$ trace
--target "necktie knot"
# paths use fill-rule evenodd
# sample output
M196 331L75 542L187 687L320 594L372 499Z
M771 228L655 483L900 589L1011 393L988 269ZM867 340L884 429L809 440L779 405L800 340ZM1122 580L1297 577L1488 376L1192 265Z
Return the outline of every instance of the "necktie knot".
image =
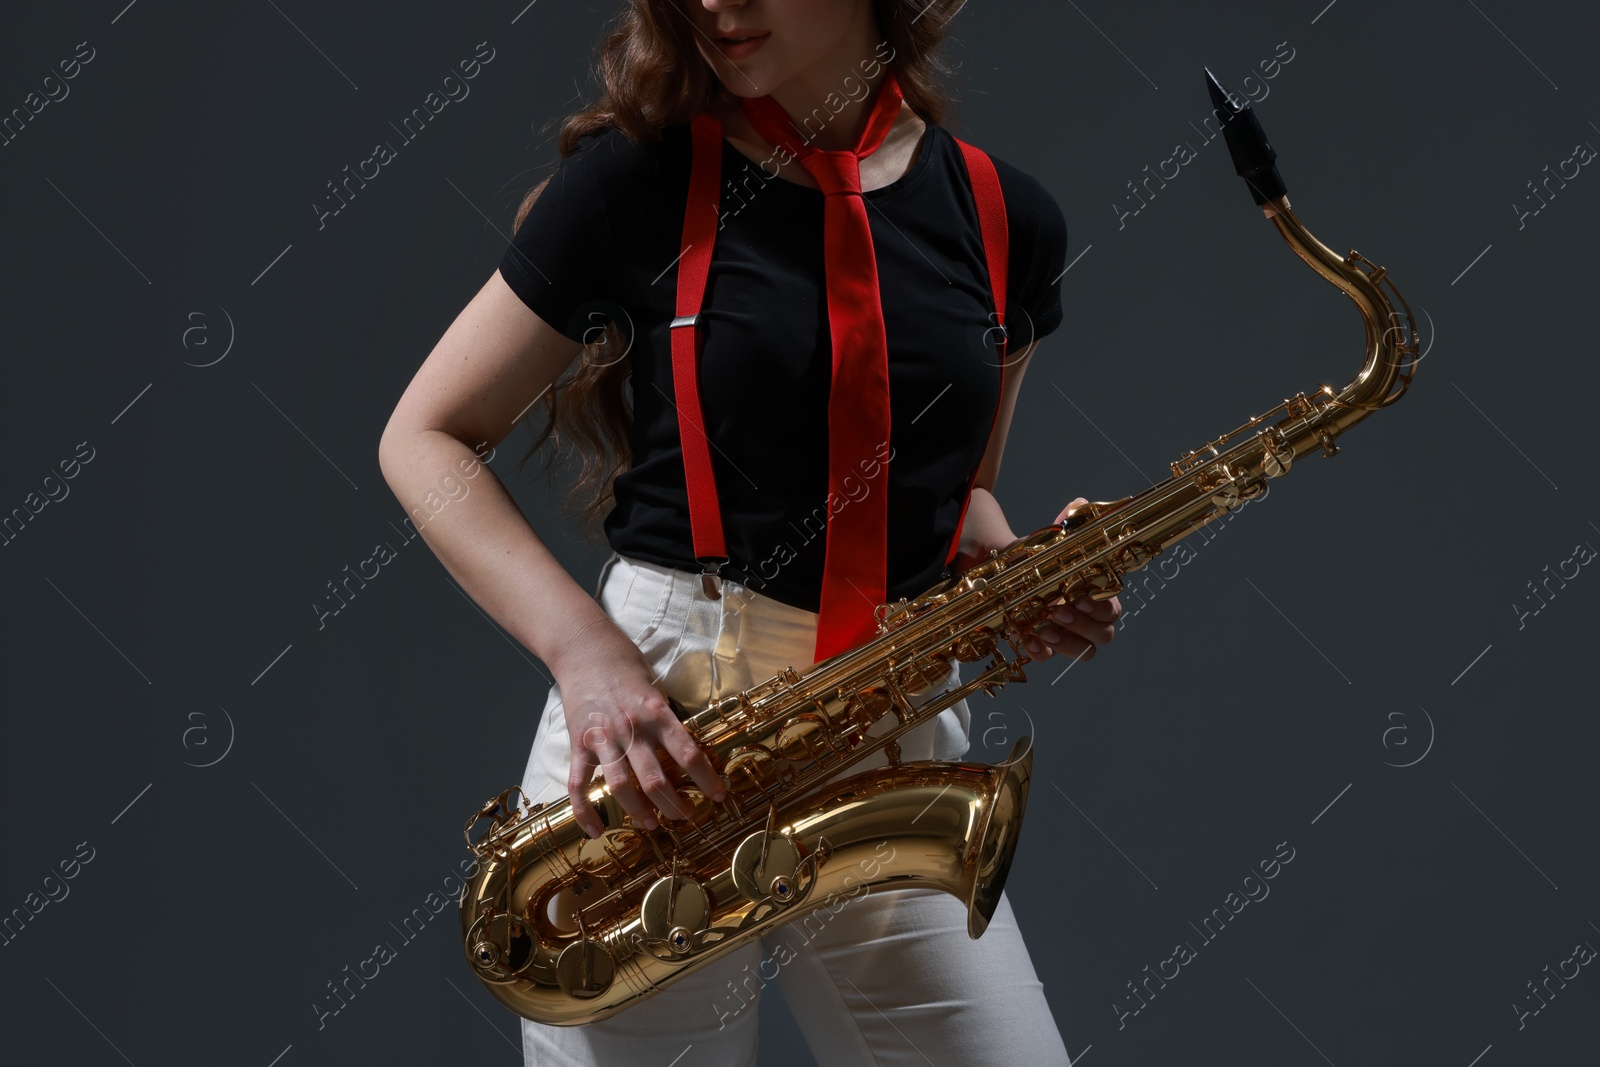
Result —
M817 182L824 195L861 192L860 171L860 159L855 152L847 150L839 151L812 150L801 155L799 161Z
M752 127L770 143L784 150L808 170L825 196L839 193L860 192L860 159L874 152L885 140L896 121L902 106L903 96L898 80L892 71L886 71L861 131L852 147L839 150L822 150L807 142L786 111L770 96L744 98L741 104L742 111Z

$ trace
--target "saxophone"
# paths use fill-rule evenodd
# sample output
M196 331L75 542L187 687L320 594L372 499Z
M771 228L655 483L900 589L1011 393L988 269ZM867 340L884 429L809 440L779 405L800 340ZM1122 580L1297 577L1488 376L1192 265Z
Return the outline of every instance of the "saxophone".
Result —
M1382 269L1354 251L1341 257L1310 234L1291 209L1271 146L1250 108L1227 92L1207 69L1208 86L1234 162L1257 204L1300 258L1354 302L1366 325L1366 361L1348 385L1298 394L1171 463L1171 477L1130 497L1089 502L917 597L878 607L878 635L868 642L799 671L790 666L763 683L694 711L672 705L730 787L723 803L714 804L679 773L672 778L693 814L648 830L631 820L601 781L587 795L607 829L589 840L572 816L569 798L533 806L516 785L483 804L462 831L477 862L458 902L466 959L493 996L519 1015L546 1024L581 1024L605 1019L768 931L875 888L934 887L966 903L969 936L980 937L1000 899L1024 814L1033 757L1024 737L1001 765L948 761L900 762L897 738L974 692L1025 680L1023 639L1062 598L1108 600L1122 589L1120 576L1144 567L1168 547L1267 491L1267 484L1314 450L1333 457L1338 436L1405 393L1418 362L1418 336L1409 309ZM950 678L954 663L988 660L973 678L914 704ZM881 749L889 765L845 778L841 772Z

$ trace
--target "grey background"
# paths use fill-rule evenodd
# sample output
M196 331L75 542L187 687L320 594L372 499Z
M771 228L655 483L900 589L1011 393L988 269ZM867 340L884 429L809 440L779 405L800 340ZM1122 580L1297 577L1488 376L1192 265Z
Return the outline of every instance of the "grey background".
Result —
M1600 979L1581 972L1535 1016L1527 986L1599 934L1592 619L1600 580L1581 571L1535 616L1527 585L1600 536L1590 425L1599 178L1587 167L1520 229L1515 204L1581 140L1599 146L1593 8L1549 3L1082 3L970 4L947 48L962 63L951 130L1039 177L1061 202L1071 228L1065 326L1041 347L1017 413L998 494L1018 532L1042 527L1072 495L1111 500L1162 477L1167 461L1296 391L1348 380L1360 363L1359 317L1263 223L1216 141L1119 229L1115 203L1209 112L1200 69L1208 64L1235 88L1285 41L1295 51L1257 106L1302 219L1334 248L1356 247L1390 269L1431 343L1410 395L1350 433L1336 461L1308 461L1218 535L1147 604L1130 601L1118 639L1093 661L974 699L974 757L994 759L1029 729L1037 736L1037 776L1010 893L1069 1051L1092 1064L1572 1064L1592 1062ZM6 1060L19 1063L517 1063L515 1018L486 996L461 958L452 905L319 1031L313 1003L467 857L459 825L486 796L518 780L549 675L468 602L420 540L400 546L401 511L375 463L379 431L418 363L497 263L517 200L555 158L554 130L584 92L591 48L614 3L113 3L13 6L0 37L0 110L10 112L86 39L97 55L0 155L5 227L3 515L86 441L95 458L0 551L6 707L0 914L11 914L85 841L94 857L0 952ZM320 232L311 203L484 40L496 54L471 86ZM542 535L588 586L605 554L556 519L546 486L511 470L521 431L494 461ZM1210 943L1192 929L1283 841L1295 859ZM321 630L312 603L385 539L399 555ZM810 1062L778 998L763 1001L763 1064ZM1128 986L1183 940L1198 955L1135 1016Z

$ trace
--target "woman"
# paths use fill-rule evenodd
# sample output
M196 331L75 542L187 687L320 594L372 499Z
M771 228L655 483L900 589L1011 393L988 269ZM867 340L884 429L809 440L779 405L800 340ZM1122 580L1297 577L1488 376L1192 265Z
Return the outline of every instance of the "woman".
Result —
M563 127L558 171L526 198L501 266L446 332L397 405L379 450L385 478L409 508L543 400L551 436L581 460L572 495L590 521L603 514L611 553L592 597L559 565L494 477L427 523L425 540L477 602L555 674L521 785L535 803L567 795L591 837L603 830L583 797L598 770L633 820L648 827L689 814L656 753L714 802L729 788L675 716L666 696L691 709L812 661L827 639L861 633L862 611L824 600L826 583L877 573L885 599L914 595L1016 539L992 493L1015 398L1038 339L1058 326L1066 234L1061 212L1037 180L995 160L1008 223L1007 346L998 349L985 235L957 144L943 128L937 47L960 0L630 0L599 53L604 95ZM967 938L963 904L932 889L868 892L817 922L785 926L603 1022L571 1028L522 1022L526 1063L753 1064L759 989L777 980L821 1064L1065 1064L1068 1058L1006 901L980 941ZM716 116L721 167L713 250L695 331L697 378L675 377L672 354L687 247L696 115ZM840 481L841 424L886 415L834 390L833 352L865 344L870 318L883 341L891 432L859 479ZM1025 641L1030 656L1088 658L1111 638L1119 603L1061 604ZM780 148L776 118L811 116L805 153L859 151L858 215L833 214L809 163ZM956 758L967 750L969 717L963 700L901 738L902 759ZM840 319L849 296L828 281L862 265L839 257L846 240L868 239L879 294L866 319ZM839 561L872 540L888 545L877 569L843 570ZM711 467L690 478L684 464L698 447ZM714 510L727 542L707 538L702 521ZM681 414L695 388L702 422Z

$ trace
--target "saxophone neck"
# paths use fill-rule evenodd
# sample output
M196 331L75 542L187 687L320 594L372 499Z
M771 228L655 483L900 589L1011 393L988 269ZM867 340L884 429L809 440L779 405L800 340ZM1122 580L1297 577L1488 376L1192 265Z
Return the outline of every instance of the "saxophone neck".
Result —
M1418 358L1418 339L1414 321L1402 296L1388 279L1385 270L1353 250L1342 256L1316 238L1299 219L1290 205L1287 187L1276 167L1277 154L1248 103L1235 96L1207 69L1207 85L1237 173L1246 181L1254 201L1299 257L1323 278L1338 288L1355 303L1366 324L1367 343L1364 363L1354 378L1339 391L1323 385L1321 393L1330 416L1325 427L1330 439L1366 417L1372 411L1395 402L1408 388Z
M1340 390L1322 387L1341 411L1334 432L1341 432L1378 408L1390 405L1408 389L1419 355L1418 334L1407 303L1387 276L1387 271L1352 249L1343 257L1313 235L1290 206L1286 194L1263 203L1262 211L1300 258L1354 302L1366 325L1365 361L1354 378Z

